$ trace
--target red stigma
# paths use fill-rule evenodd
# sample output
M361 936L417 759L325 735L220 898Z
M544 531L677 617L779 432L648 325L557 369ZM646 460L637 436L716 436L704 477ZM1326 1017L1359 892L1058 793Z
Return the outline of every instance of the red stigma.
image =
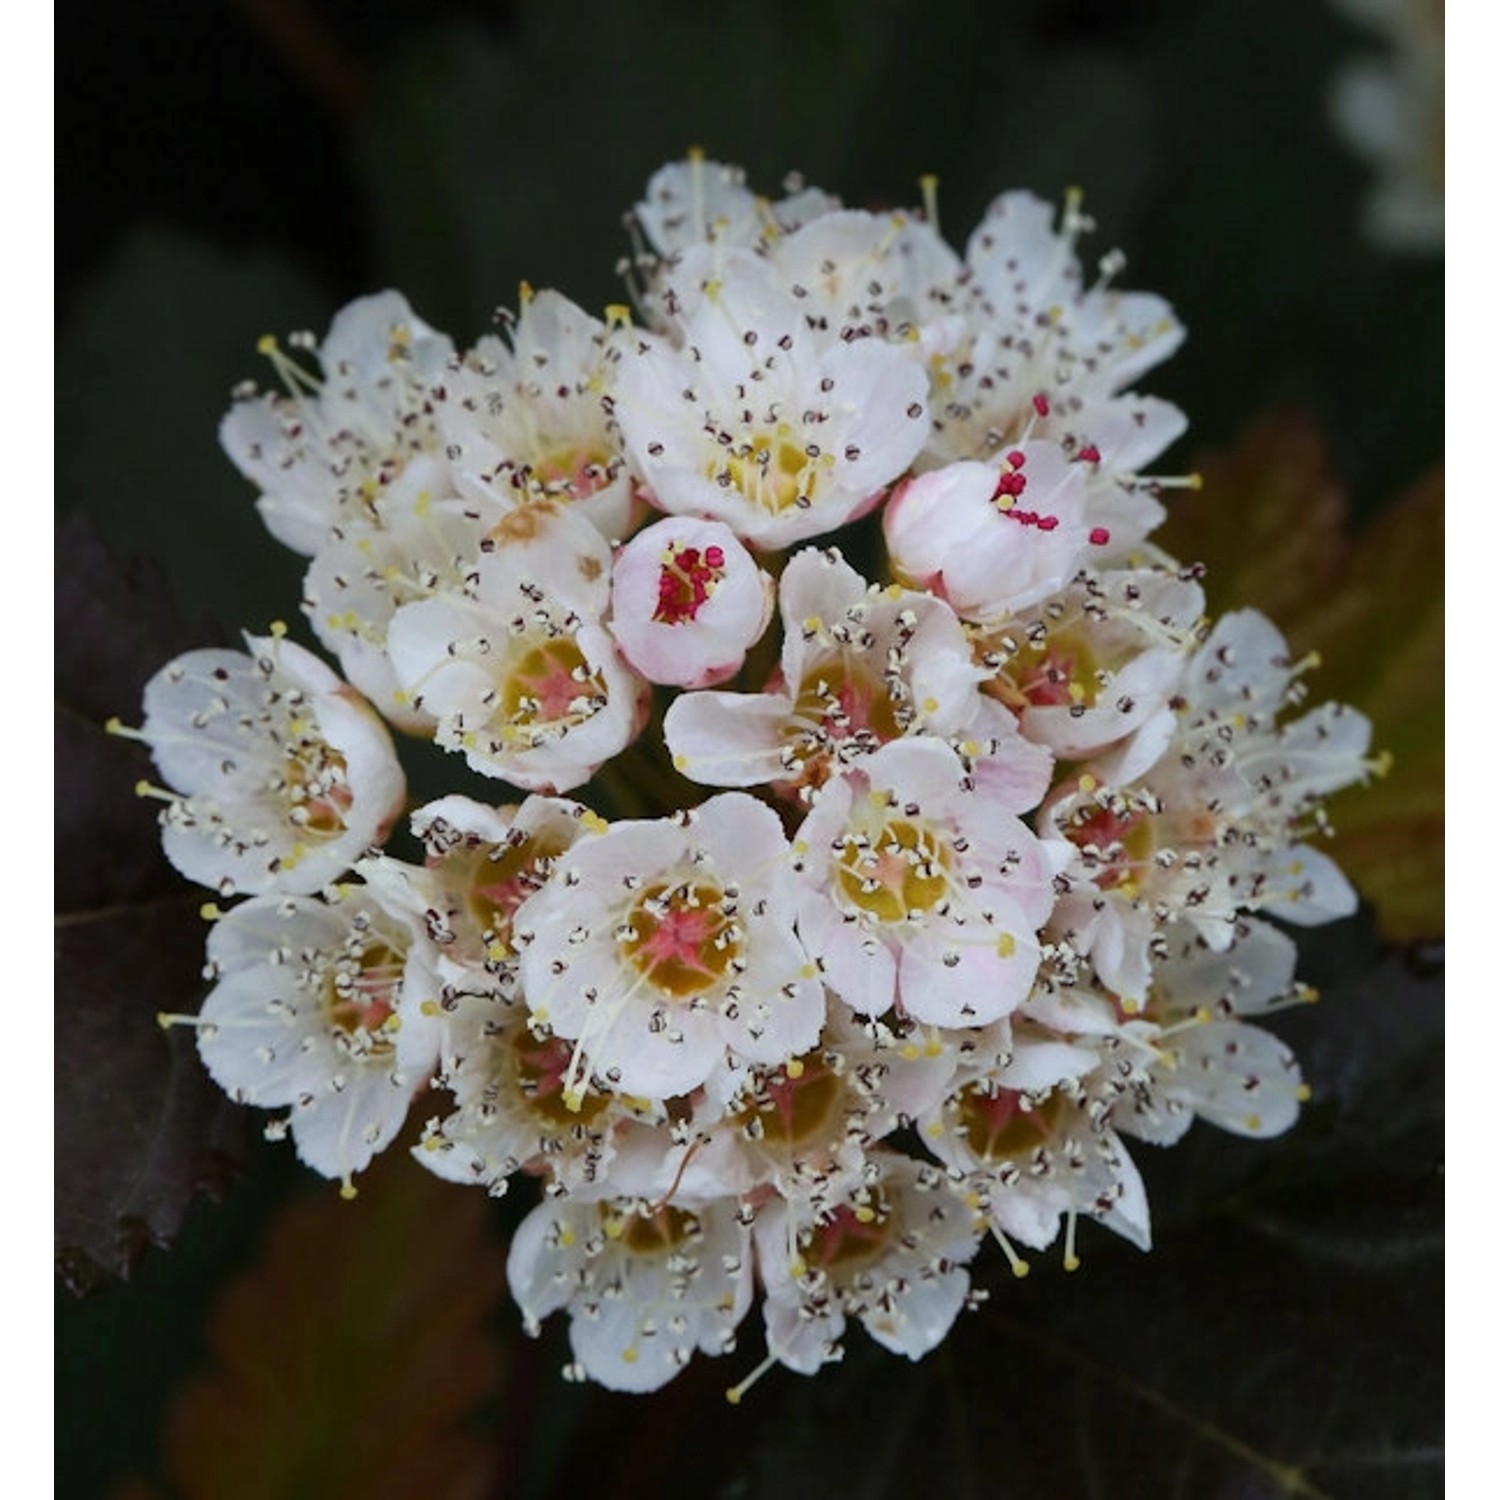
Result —
M1032 404L1037 415L1045 418L1050 412L1050 403L1044 394L1038 393L1032 397Z
M1103 527L1094 527L1089 534L1089 540L1091 544L1098 546L1105 546L1110 541L1110 533L1108 529Z
M725 555L721 547L711 546L700 552L696 547L682 547L673 542L664 552L659 571L657 604L652 616L653 622L674 625L695 620L699 610L724 576Z

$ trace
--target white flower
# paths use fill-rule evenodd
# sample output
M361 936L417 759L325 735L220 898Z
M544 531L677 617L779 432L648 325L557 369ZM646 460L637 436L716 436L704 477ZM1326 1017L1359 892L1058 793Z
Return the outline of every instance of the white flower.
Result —
M638 203L626 221L637 244L629 266L632 293L655 325L665 327L672 319L671 269L684 251L708 243L757 250L838 208L838 200L816 188L807 187L794 175L785 180L786 196L775 202L751 192L740 168L706 160L701 151L693 151L685 161L666 164L651 177L644 200ZM642 234L650 248L640 244Z
M919 1021L956 1028L983 1025L1014 1009L1029 991L1039 957L1036 935L1054 904L1051 877L1068 856L1063 845L1044 846L1009 809L1007 798L968 773L956 753L936 741L907 740L885 746L824 785L793 843L804 894L798 929L833 990L858 1013L879 1016L895 1005Z
M406 784L386 729L368 705L310 652L279 636L245 638L251 654L215 649L193 651L175 659L153 677L144 692L144 723L137 736L147 742L164 779L177 795L163 792L162 839L167 858L188 878L225 894L317 890L349 868L367 847L381 840L402 806Z
M642 1108L615 1095L590 1094L572 1108L566 1086L574 1049L562 1038L535 1034L520 1001L471 996L463 996L445 1030L442 1065L434 1086L451 1094L455 1108L446 1117L429 1119L414 1156L425 1168L450 1181L481 1185L496 1197L505 1192L511 1175L521 1171L544 1176L550 1189L559 1193L582 1192L613 1178L616 1133L642 1118Z
M322 374L303 369L268 337L261 342L287 392L256 396L252 387L237 400L220 427L220 442L238 468L264 491L257 508L273 536L297 552L314 555L334 525L379 524L387 489L416 457L441 451L434 414L453 349L450 341L417 318L403 296L389 290L348 304L335 318L321 346L306 337L295 342L316 355Z
M889 1350L917 1360L941 1342L968 1298L969 1278L964 1266L978 1250L980 1239L973 1213L947 1185L942 1173L893 1151L871 1152L869 1180L830 1211L815 1218L776 1198L758 1211L753 1235L764 1289L766 1331L769 1356L801 1374L814 1374L823 1364L840 1358L847 1318L857 1317L871 1336Z
M1290 1050L1270 1033L1241 1019L1314 997L1293 982L1296 947L1284 933L1261 922L1247 920L1238 924L1231 945L1216 951L1198 934L1182 935L1156 966L1151 994L1140 1019L1129 1022L1124 1032L1140 1049L1125 1092L1113 1105L1112 1118L1121 1130L1157 1144L1173 1144L1197 1116L1237 1135L1269 1138L1293 1125L1308 1093Z
M958 1055L932 1028L859 1019L834 1003L819 1042L811 1050L780 1065L751 1067L726 1093L725 1080L713 1080L694 1103L691 1135L658 1157L656 1173L631 1188L660 1198L670 1192L763 1195L768 1186L809 1213L830 1210L865 1180L867 1148L935 1104L951 1079Z
M745 794L728 792L672 819L617 823L601 836L581 841L559 859L546 886L519 911L514 922L524 991L535 1023L576 1044L567 1088L575 1103L582 1101L591 1075L613 1091L658 1101L685 1094L716 1076L755 1063L778 1064L815 1045L824 1016L823 988L793 929L797 901L788 875L787 841L775 813Z
M1109 1120L1107 1099L1089 1095L1086 1077L1102 1065L1097 1039L1063 1040L1033 1026L1016 1023L1008 1036L991 1034L991 1052L975 1048L944 1101L918 1121L924 1143L962 1179L962 1189L1006 1253L1017 1276L1027 1269L1009 1243L1011 1237L1036 1250L1052 1244L1065 1218L1069 1229L1064 1264L1076 1264L1072 1235L1078 1213L1090 1215L1145 1250L1150 1248L1149 1210L1140 1176Z
M462 592L443 591L398 608L387 630L387 647L400 685L413 707L435 719L438 744L463 753L473 769L531 790L561 792L579 786L639 732L649 689L627 669L602 621L609 601L609 546L592 526L541 501L512 512L490 535Z
M927 431L926 376L919 361L903 348L871 341L824 344L808 329L798 304L763 261L750 254L708 246L688 251L672 274L683 348L651 335L639 335L621 356L615 410L629 449L658 507L672 514L704 515L724 522L749 544L776 549L827 532L872 508L920 450Z
M410 1101L436 1062L436 1028L422 1015L421 996L409 994L403 975L410 931L366 890L345 887L333 903L302 896L259 896L226 912L209 932L208 957L216 982L196 1022L199 1051L214 1080L236 1100L261 1108L290 1107L289 1122L299 1157L320 1174L349 1182L398 1133Z
M472 504L454 499L434 501L432 485L438 482L435 464L421 457L388 487L382 525L333 526L310 564L304 585L303 610L322 644L337 654L344 671L389 720L412 733L432 735L434 720L414 710L400 685L386 648L386 634L391 618L402 605L447 591L461 590L472 579L483 538L498 517L481 515Z
M1099 776L1116 784L1137 779L1161 756L1175 731L1176 716L1169 704L1203 628L1203 591L1191 577L1161 568L1083 570L1065 589L1010 621L990 627L980 638L981 660L997 674L986 689L1017 710L1022 733L1066 760L1092 759Z
M1105 257L1101 281L1086 291L1074 247L1080 234L1093 227L1074 195L1066 205L1059 230L1053 230L1053 208L1027 192L1009 192L997 198L969 240L966 257L969 274L963 333L934 359L932 455L937 458L989 459L1025 436L1052 438L1073 453L1096 447L1110 473L1128 473L1160 452L1186 426L1180 412L1160 401L1120 395L1128 385L1178 347L1184 334L1164 300L1151 294L1115 292L1108 283L1124 264L1118 253ZM1114 412L1131 414L1128 423L1102 421Z
M774 586L725 524L684 517L665 519L641 531L616 554L613 577L611 629L627 661L649 681L699 689L732 676L742 665L746 651L764 632L774 608Z
M805 319L816 330L842 339L874 337L899 342L918 339L924 348L948 332L964 275L963 263L928 221L906 210L880 214L845 209L821 215L790 234L771 238L761 249L782 282L802 304Z
M395 908L408 915L433 950L433 969L445 983L444 1010L452 1009L465 996L515 993L515 953L512 938L514 915L522 904L545 885L556 858L586 833L603 831L604 821L578 802L533 795L518 806L490 807L459 795L449 795L414 811L410 823L428 853L424 865L414 866L385 855L361 861L357 871Z
M1089 771L1055 789L1043 810L1042 825L1072 840L1081 855L1054 912L1053 930L1090 958L1102 981L1133 1009L1143 1003L1150 980L1152 936L1165 921L1186 921L1215 948L1231 941L1237 913L1262 911L1299 924L1319 924L1354 912L1356 895L1330 858L1302 840L1318 823L1324 796L1368 776L1379 764L1369 758L1369 722L1343 705L1325 705L1279 728L1278 714L1303 694L1297 679L1313 662L1291 663L1283 638L1262 616L1247 610L1224 617L1187 664L1180 689L1176 730L1164 753L1133 783L1114 787Z
M681 1371L696 1350L713 1357L733 1350L735 1330L749 1308L752 1292L749 1234L732 1200L642 1210L629 1203L549 1199L538 1206L516 1230L507 1262L511 1290L531 1334L547 1314L566 1307L570 1315L570 1340L580 1379L584 1375L613 1390L641 1392L659 1389Z

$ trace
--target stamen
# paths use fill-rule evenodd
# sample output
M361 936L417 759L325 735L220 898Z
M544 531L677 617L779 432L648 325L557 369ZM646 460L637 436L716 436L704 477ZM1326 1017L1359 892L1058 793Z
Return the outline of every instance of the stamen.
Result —
M936 233L939 229L937 194L940 179L934 174L928 173L922 175L919 179L923 200L925 218Z
M1013 1276L1018 1279L1022 1279L1029 1275L1030 1265L1018 1252L1003 1231L997 1225L990 1223L991 1232L1008 1261Z
M751 1387L778 1362L774 1355L769 1354L743 1381L725 1391L726 1400L732 1405L738 1405Z

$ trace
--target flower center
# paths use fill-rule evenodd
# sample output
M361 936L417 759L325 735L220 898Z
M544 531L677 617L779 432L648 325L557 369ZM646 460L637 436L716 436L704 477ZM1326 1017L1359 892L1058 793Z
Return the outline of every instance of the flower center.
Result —
M853 1208L847 1205L839 1205L829 1219L815 1227L809 1242L802 1251L802 1257L807 1264L832 1273L835 1269L847 1272L878 1259L883 1253L896 1223L890 1213L869 1207Z
M673 542L663 552L658 581L658 601L652 617L655 622L674 625L693 620L725 575L725 555L722 548L710 545L702 550Z
M344 756L319 739L307 737L288 747L285 770L280 788L290 805L289 818L300 830L319 838L333 838L343 833L346 827L345 816L353 802L353 794L347 783L347 763Z
M1022 647L1009 671L1027 703L1033 706L1093 707L1097 699L1101 677L1096 654L1082 631L1051 632L1041 643Z
M1019 501L1027 487L1027 479L1022 471L1026 456L1018 450L1012 450L1002 463L1002 469L991 497L991 503L999 514L1018 524L1045 532L1055 530L1059 523L1056 516L1025 508Z
M843 1085L838 1075L819 1058L797 1059L786 1068L779 1070L757 1088L751 1106L740 1113L735 1122L743 1129L748 1128L760 1139L774 1144L799 1145L822 1133L834 1117L837 1105L843 1095Z
M631 1214L624 1222L617 1235L621 1243L635 1255L658 1255L672 1252L682 1245L700 1237L701 1229L698 1219L686 1212L667 1205L650 1215ZM602 1210L605 1215L606 1233L619 1221L610 1217L607 1210Z
M572 637L552 637L523 651L508 675L498 709L508 729L534 741L548 726L566 727L591 717L605 697L605 687L597 674L591 673L584 655Z
M1117 810L1108 806L1095 805L1071 815L1063 830L1067 838L1084 852L1086 866L1101 890L1120 888L1125 895L1133 894L1133 874L1149 860L1155 845L1153 819L1143 810Z
M564 841L558 836L531 835L519 841L477 851L471 856L466 874L466 900L469 911L488 941L494 941L509 953L513 916L518 907L545 884L547 871L552 861L564 851Z
M723 892L708 882L693 881L676 884L658 883L637 898L620 938L624 955L634 968L656 988L676 1000L692 999L713 989L723 982L742 952L741 932Z
M934 836L930 827L899 817L885 822L874 834L852 833L845 836L838 852L838 879L842 895L852 906L884 923L902 922L931 909L948 892L948 872L952 856L947 844Z
M794 721L814 724L816 734L831 740L843 740L858 737L881 743L897 738L902 732L894 702L887 687L871 674L846 660L837 659L820 665L815 673L804 679L794 711Z
M775 516L793 507L810 508L819 476L819 460L796 441L789 426L781 423L773 434L757 433L720 466L710 466L709 476L738 489L747 499Z
M326 1016L338 1042L361 1054L388 1054L395 1045L390 1033L395 1030L396 1005L404 967L403 956L380 938L367 938L357 933L334 961L325 979Z
M963 1090L956 1102L960 1122L969 1149L981 1160L992 1163L1016 1159L1049 1142L1056 1135L1063 1097L1055 1093L1042 1103L1029 1103L1021 1092L1000 1088L989 1090L976 1083Z
M573 1108L568 1103L566 1077L573 1055L573 1047L560 1037L537 1038L527 1027L518 1027L514 1035L512 1050L519 1090L533 1113L554 1124L571 1128L578 1123L588 1123L608 1107L608 1097L601 1095L586 1095Z
M610 455L603 450L579 445L560 446L536 461L531 470L548 494L560 494L570 499L585 499L610 483Z

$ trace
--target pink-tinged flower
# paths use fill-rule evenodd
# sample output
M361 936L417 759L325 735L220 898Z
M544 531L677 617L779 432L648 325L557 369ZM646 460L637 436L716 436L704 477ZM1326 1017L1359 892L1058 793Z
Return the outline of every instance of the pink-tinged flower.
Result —
M416 810L411 817L412 831L425 845L427 859L418 867L384 855L361 862L359 873L397 909L409 915L433 949L435 971L451 990L454 1006L466 995L514 993L516 955L511 936L515 913L522 904L545 885L555 860L579 838L605 829L604 820L580 803L533 794L518 806L490 807L460 795L450 795Z
M736 1078L716 1080L694 1097L691 1118L677 1142L657 1148L650 1158L651 1173L632 1180L630 1190L658 1200L675 1191L689 1195L738 1194L764 1198L769 1188L812 1211L831 1209L863 1181L868 1148L937 1103L952 1077L958 1052L930 1027L859 1019L846 1008L834 1003L821 1037L812 1049L782 1064L754 1066Z
M637 269L655 270L661 257L669 261L697 245L710 243L746 248L761 247L838 208L838 200L816 188L808 188L795 177L786 179L786 197L773 201L750 190L741 168L707 160L697 151L683 161L666 164L651 176L644 199L635 205L630 222L643 233L657 256L637 254Z
M368 704L310 652L278 635L245 638L251 654L217 649L192 651L167 664L145 686L143 727L134 735L146 742L171 793L141 786L166 801L160 818L164 852L181 874L222 894L316 891L345 872L370 846L381 842L402 806L406 785L387 730Z
M1177 1142L1197 1117L1242 1137L1271 1137L1292 1126L1308 1093L1295 1059L1283 1042L1243 1018L1309 1002L1316 994L1293 980L1297 949L1289 937L1267 924L1248 919L1237 924L1232 943L1216 951L1197 933L1181 932L1157 961L1150 996L1141 1013L1123 1026L1122 1037L1132 1064L1112 1108L1112 1121L1124 1132L1162 1146Z
M995 673L985 689L1016 710L1023 735L1049 748L1061 760L1092 760L1099 777L1121 784L1138 778L1161 756L1175 731L1177 717L1170 704L1203 631L1203 591L1191 577L1164 568L1084 570L1062 591L1009 621L989 627L977 640L981 662Z
M967 1264L977 1252L981 1239L974 1213L948 1185L942 1172L889 1150L869 1152L867 1180L831 1210L819 1214L777 1197L757 1210L754 1233L757 1261L765 1290L764 1310L769 1358L803 1374L814 1374L822 1365L840 1358L847 1320L857 1317L871 1337L888 1349L915 1361L940 1343L969 1298Z
M1007 796L966 770L957 753L939 742L913 739L887 745L825 783L792 846L803 891L798 930L832 990L861 1015L880 1016L895 1006L918 1021L951 1028L985 1025L1017 1007L1029 990L1040 959L1037 936L1053 905L1052 877L1072 852L1059 841L1044 845L1009 809Z
M929 736L947 741L968 758L994 761L992 773L1005 781L1012 812L1034 806L1045 792L1051 767L1051 755L1021 737L1010 712L978 691L985 674L975 662L962 624L944 602L924 593L897 588L874 589L834 552L806 549L790 559L780 584L784 636L779 676L761 693L698 692L681 695L667 711L663 730L676 767L692 780L712 785L786 784L808 797L825 779L888 742L908 736Z
M195 1023L200 1054L216 1082L236 1100L260 1108L290 1107L287 1119L300 1159L316 1171L346 1184L397 1136L410 1102L436 1063L436 1027L422 1012L422 994L412 994L405 964L411 931L366 889L345 886L330 903L304 896L263 896L234 907L216 922L208 938L208 959L215 982Z
M501 1196L516 1172L543 1177L550 1191L582 1194L607 1181L614 1184L617 1137L653 1115L648 1105L611 1094L589 1094L577 1108L570 1107L566 1084L574 1048L559 1036L539 1036L532 1028L521 1000L474 993L451 998L452 1014L445 1014L442 1059L431 1096L435 1107L444 1092L451 1095L452 1112L428 1119L414 1159L445 1180L482 1186L493 1196Z
M649 681L698 689L726 679L738 671L750 646L764 633L774 607L774 585L724 523L681 517L662 520L640 532L616 554L613 573L611 629L627 661Z
M458 499L434 499L434 486L444 481L431 459L417 459L388 488L380 526L334 524L311 562L304 583L303 611L322 644L338 656L343 671L388 720L411 733L430 736L435 726L431 716L415 711L401 689L386 647L386 631L395 612L405 604L465 588L486 535L500 517Z
M506 511L542 498L567 508L615 540L627 534L637 507L632 494L637 480L628 463L609 407L618 356L607 326L557 292L522 286L520 314L508 326L506 339L486 337L451 370L445 403L436 412L455 485L471 500Z
M962 1083L919 1123L923 1141L960 1179L958 1188L1006 1253L1017 1276L1027 1271L1009 1240L1040 1251L1052 1243L1066 1219L1065 1266L1076 1266L1073 1233L1078 1214L1092 1216L1145 1251L1150 1248L1149 1211L1142 1180L1118 1135L1107 1123L1107 1105L1090 1097L1079 1080L1088 1050L1041 1038L1031 1041L1017 1037L1009 1057L996 1069Z
M269 337L260 344L287 390L258 396L252 387L240 395L220 427L220 442L236 466L263 491L257 507L270 532L282 543L306 556L316 554L333 526L379 525L388 490L415 460L427 455L440 460L442 446L434 416L453 349L450 341L421 321L399 293L389 291L357 300L338 312L321 346L308 337L295 342L315 354L321 373L302 368Z
M387 646L400 686L414 710L432 716L439 745L464 754L472 769L531 790L557 793L577 787L632 740L642 725L649 688L624 663L602 621L609 603L609 546L591 525L539 501L512 513L491 533L463 590L442 592L399 608L387 629Z
M799 305L764 262L747 253L707 247L686 253L673 275L684 347L644 334L622 349L614 408L628 447L657 506L671 514L707 516L722 521L753 546L777 549L832 530L879 504L886 487L905 471L926 438L926 373L908 348L869 340L848 344L820 339L808 328Z
M590 1378L613 1390L641 1392L659 1389L683 1369L696 1351L713 1357L733 1350L736 1330L751 1304L753 1285L749 1233L733 1200L647 1207L626 1201L582 1201L576 1197L544 1200L520 1225L512 1239L507 1268L511 1291L533 1336L546 1315L565 1308L570 1315L569 1337L576 1365L568 1372L574 1379Z
M896 573L906 583L938 593L965 619L986 625L1004 619L1059 592L1091 557L1109 544L1109 531L1089 525L1086 506L1087 466L1072 462L1058 445L1035 441L1009 449L997 467L973 462L958 463L919 476L900 488L883 515L884 532Z
M1328 855L1301 840L1319 825L1323 797L1379 769L1369 755L1370 725L1364 716L1339 704L1326 704L1280 727L1277 716L1302 696L1296 680L1313 662L1292 663L1282 637L1262 615L1246 610L1224 617L1188 663L1176 702L1176 729L1164 752L1134 782L1113 786L1089 769L1055 789L1041 813L1043 829L1067 837L1080 851L1053 914L1052 932L1089 957L1101 980L1133 1010L1143 1004L1151 981L1153 936L1167 922L1184 921L1216 949L1230 943L1239 913L1260 911L1305 926L1352 914L1357 897Z
M617 823L601 836L578 842L557 861L547 885L516 914L514 932L521 954L521 982L535 1024L575 1044L566 1090L575 1105L583 1102L591 1077L608 1090L658 1101L689 1093L717 1076L755 1064L781 1063L815 1045L824 1017L823 986L794 932L798 896L788 876L788 847L778 816L748 795L728 792L672 819Z

